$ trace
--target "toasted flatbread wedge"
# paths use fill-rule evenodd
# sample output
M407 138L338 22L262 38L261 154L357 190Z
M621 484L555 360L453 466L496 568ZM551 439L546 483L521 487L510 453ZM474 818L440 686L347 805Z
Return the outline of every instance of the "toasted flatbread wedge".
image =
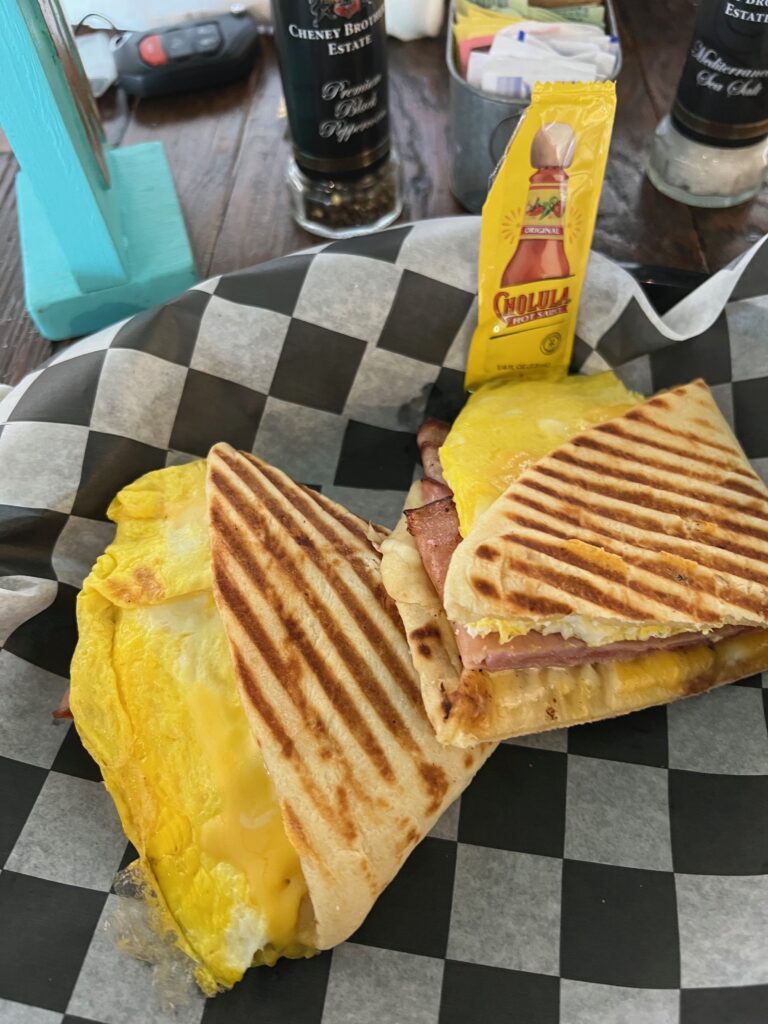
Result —
M768 669L768 630L757 630L715 642L706 641L685 650L658 651L623 661L608 661L574 667L493 672L463 669L452 629L440 601L424 569L414 539L409 535L404 516L382 547L382 571L387 589L396 602L406 631L413 661L421 680L422 696L427 713L440 743L463 748L474 747L477 743L537 733L609 718L697 694ZM420 482L412 486L406 508L420 505Z
M93 568L78 599L79 640L72 666L71 705L79 735L97 762L138 858L128 870L130 888L143 894L154 928L141 937L129 923L131 948L142 958L158 963L162 976L179 973L178 946L206 995L232 986L253 963L274 963L279 956L300 957L334 945L353 933L404 860L493 749L490 744L468 753L441 748L426 716L397 610L382 586L378 544L387 534L254 459L218 445L208 459L149 473L122 490L109 507L117 535Z
M427 711L441 742L463 746L597 720L677 699L768 669L768 490L753 471L702 380L650 400L574 438L523 472L482 516L450 555L442 601L428 576L404 517L383 547L383 577L405 624ZM540 661L534 666L464 667L455 638L455 626L465 635L496 637L496 661L515 647L514 657ZM558 654L576 663L555 668L546 659L557 638ZM422 506L421 484L414 484L407 507Z
M591 646L693 631L708 633L726 626L768 627L768 490L750 466L702 380L650 399L622 416L584 432L525 471L478 521L452 556L445 584L444 605L450 620L474 627L496 625L503 639L533 630L578 638Z
M298 854L309 892L316 948L328 948L348 937L364 919L374 901L443 810L455 799L493 748L488 744L466 753L441 748L427 719L397 609L382 584L379 545L387 535L319 494L295 484L281 472L226 445L217 445L209 454L207 486L215 600L224 624L246 712L279 799L286 832Z

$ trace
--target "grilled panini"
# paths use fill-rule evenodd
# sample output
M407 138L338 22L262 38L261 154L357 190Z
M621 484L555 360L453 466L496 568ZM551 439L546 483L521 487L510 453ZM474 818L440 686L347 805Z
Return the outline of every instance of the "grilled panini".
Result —
M378 547L387 535L317 493L299 486L273 467L224 445L217 445L208 457L208 497L215 600L225 626L246 712L279 797L286 831L298 854L309 891L317 948L328 948L348 937L361 922L379 894L445 807L460 793L492 749L488 744L466 754L441 748L428 721L396 607L383 587Z
M650 400L573 438L524 471L477 521L462 542L450 497L411 510L384 547L384 579L403 616L431 719L442 742L466 744L608 717L710 688L768 667L768 490L751 468L702 380ZM425 644L424 629L432 630L432 645ZM415 506L423 496L419 489L409 500Z
M79 641L72 667L72 709L82 740L97 762L138 856L129 877L145 896L157 928L187 955L199 985L209 995L233 985L251 964L308 955L341 941L355 930L417 842L470 779L492 748L490 744L466 754L441 748L425 715L399 616L381 583L380 556L374 546L387 535L250 457L218 445L208 460L149 473L121 491L109 509L117 534L86 580L78 602ZM153 940L136 952L178 972L174 945Z

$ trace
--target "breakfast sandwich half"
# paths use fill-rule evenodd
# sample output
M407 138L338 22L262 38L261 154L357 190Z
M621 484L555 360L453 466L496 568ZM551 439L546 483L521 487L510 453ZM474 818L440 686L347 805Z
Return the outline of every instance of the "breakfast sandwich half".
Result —
M639 403L611 375L519 386L507 382L473 396L440 446L434 425L422 436L431 477L413 486L402 521L384 545L383 578L402 615L430 719L441 742L463 746L611 717L697 693L768 668L768 490L750 466L705 383L700 380ZM584 397L596 401L590 425L585 428ZM488 430L488 409L493 409L495 424ZM538 394L540 406L524 408Z
M88 576L78 601L79 640L72 666L70 703L78 733L97 763L139 859L131 871L153 913L156 927L190 958L198 983L208 995L233 985L252 964L273 964L279 956L304 957L337 944L353 933L406 858L494 748L488 744L469 754L441 747L428 720L396 607L382 585L379 546L387 534L255 458L218 444L206 461L151 472L120 492L108 510L118 534Z

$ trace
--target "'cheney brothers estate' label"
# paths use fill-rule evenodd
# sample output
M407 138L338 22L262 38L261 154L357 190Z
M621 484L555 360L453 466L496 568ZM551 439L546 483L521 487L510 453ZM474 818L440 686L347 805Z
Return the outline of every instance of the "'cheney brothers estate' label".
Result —
M281 66L286 103L293 137L296 162L304 171L330 175L364 170L386 156L389 150L389 129L386 60L386 33L384 19L384 0L272 0L275 37Z
M672 115L676 125L686 135L702 142L730 146L746 145L768 134L768 0L701 0L692 44L683 71Z

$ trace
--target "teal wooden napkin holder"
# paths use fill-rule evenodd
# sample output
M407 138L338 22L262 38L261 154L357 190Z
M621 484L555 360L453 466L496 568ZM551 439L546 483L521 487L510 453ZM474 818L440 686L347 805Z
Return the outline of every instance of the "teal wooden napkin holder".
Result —
M0 122L22 169L15 179L26 307L40 332L52 341L92 332L172 297L197 282L198 278L172 177L161 144L152 142L119 149L106 147L94 102L67 23L56 0L0 0Z

